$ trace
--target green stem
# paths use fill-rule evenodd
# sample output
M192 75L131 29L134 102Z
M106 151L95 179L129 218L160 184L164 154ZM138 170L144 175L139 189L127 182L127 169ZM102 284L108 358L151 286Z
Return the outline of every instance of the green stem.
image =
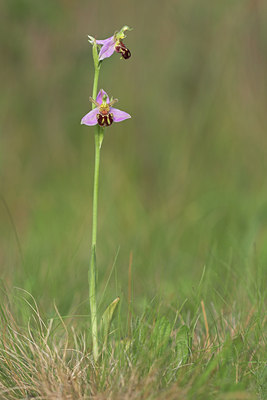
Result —
M99 177L100 155L100 131L101 127L97 126L95 132L95 162L94 181L93 202L93 210L92 231L92 247L96 246L97 234L97 219L98 197L98 187Z
M96 291L96 250L97 228L97 217L98 195L99 167L100 163L99 129L97 127L95 134L95 167L94 178L93 201L93 209L92 232L91 260L89 272L89 295L91 315L92 336L93 346L93 354L95 362L97 361L98 357L98 339L97 316Z
M92 97L95 101L96 99L97 93L98 81L100 69L100 65L96 65L95 63L95 72L94 76L93 89ZM92 110L93 108L94 110L95 106L92 102Z
M98 125L95 130L95 166L94 177L93 200L93 208L92 231L91 259L88 275L89 283L89 297L91 316L91 323L94 361L97 362L99 354L98 347L98 333L97 314L96 291L96 251L97 229L97 217L98 195L99 170L100 160L101 138L103 134L102 129ZM92 95L93 99L96 99L100 66L98 62L97 49L93 45L93 55L95 67L95 71L93 87L93 93ZM95 107L93 103L92 108Z

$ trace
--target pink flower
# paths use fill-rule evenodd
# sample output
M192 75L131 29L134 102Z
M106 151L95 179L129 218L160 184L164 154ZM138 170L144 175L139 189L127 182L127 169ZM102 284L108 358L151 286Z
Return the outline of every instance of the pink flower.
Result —
M112 36L106 39L102 40L96 40L90 36L88 36L91 43L95 40L96 44L101 45L101 49L99 53L99 61L100 61L111 56L114 52L121 54L124 59L127 59L131 57L131 53L130 51L125 45L122 41L126 36L125 33L127 30L131 30L128 26L124 26L119 32L117 32Z
M112 107L113 104L119 100L115 99L110 101L109 97L105 91L101 89L98 94L96 100L90 98L90 100L96 107L82 118L81 123L89 126L93 126L97 124L103 127L110 126L114 122L119 122L132 117L128 113Z
M96 43L102 45L102 47L99 53L99 61L100 61L111 56L114 52L115 51L121 54L124 59L126 59L130 58L131 54L130 50L126 47L122 41L123 40L117 40L115 36L110 37L104 40L96 40Z

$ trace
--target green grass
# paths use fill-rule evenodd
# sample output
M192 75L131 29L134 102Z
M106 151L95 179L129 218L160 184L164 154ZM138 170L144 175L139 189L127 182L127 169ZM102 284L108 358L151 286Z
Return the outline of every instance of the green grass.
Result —
M32 398L49 399L69 398L74 399L101 398L121 399L266 399L266 357L264 300L255 284L250 290L241 283L235 290L236 300L230 304L218 294L209 297L207 301L202 300L207 297L204 288L206 278L204 274L198 287L184 303L167 302L156 298L147 304L142 313L136 315L134 300L127 313L121 308L112 325L107 348L103 348L103 337L100 341L102 350L98 365L93 363L89 319L89 315L77 315L73 312L68 315L61 316L55 304L53 315L47 319L47 313L41 313L34 299L29 293L19 289L14 289L13 294L8 296L2 288L0 346L0 392L4 399Z
M82 0L74 6L72 2L25 0L5 0L0 3L1 92L0 97L0 273L1 280L0 363L0 398L7 399L179 399L266 399L266 341L267 221L266 92L266 3L241 0L218 2L186 0L166 2L164 9L160 0L130 2L121 8L121 0L113 0L113 6ZM107 62L101 73L100 86L120 100L118 107L132 113L132 119L107 130L101 153L97 260L98 264L98 300L100 316L109 303L119 296L120 306L112 324L108 347L96 366L92 360L87 276L89 264L94 145L92 132L79 124L81 118L89 109L93 68L86 34L104 38L125 24L135 28L126 38L133 57L126 62L115 57ZM129 278L129 261L132 253L132 272Z
M264 372L264 351L263 322L254 308L242 319L238 310L210 312L209 338L204 326L203 315L198 309L194 319L185 312L185 307L175 315L174 308L164 317L157 311L159 304L151 303L141 316L132 318L129 332L126 324L120 320L114 324L114 330L110 335L109 346L102 355L98 365L93 363L88 331L84 320L79 317L72 316L62 319L55 311L55 317L44 321L34 301L25 292L15 297L20 300L17 306L21 311L29 307L31 316L28 326L22 322L15 321L11 309L15 304L1 306L1 332L0 369L1 395L6 399L33 398L47 399L68 398L93 398L158 399L219 399L223 398L236 399L264 399L266 395L266 372ZM182 347L179 335L185 322L183 315L191 322L188 334L191 338L188 342L182 334ZM188 343L193 344L188 348Z

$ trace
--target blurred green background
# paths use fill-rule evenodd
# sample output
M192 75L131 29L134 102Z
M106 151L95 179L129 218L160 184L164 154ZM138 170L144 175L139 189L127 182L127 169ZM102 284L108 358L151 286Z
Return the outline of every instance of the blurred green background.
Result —
M251 292L264 281L262 274L267 260L267 5L264 1L226 0L213 2L206 0L146 0L101 2L80 0L1 0L0 5L0 74L1 78L0 107L0 274L7 287L18 286L31 292L42 306L52 311L54 300L63 314L75 306L80 311L87 299L87 274L90 248L94 151L93 128L80 126L80 120L90 109L89 97L92 91L93 65L87 34L104 39L126 24L134 28L125 41L132 53L131 60L121 60L117 54L103 63L98 86L120 100L118 107L132 114L132 119L107 128L101 155L98 245L99 290L101 294L115 259L115 266L106 295L112 299L117 295L127 298L129 254L133 253L133 295L136 308L155 296L176 302L195 295L205 265L204 288L207 297L213 293L230 302L240 293L239 300L248 301Z

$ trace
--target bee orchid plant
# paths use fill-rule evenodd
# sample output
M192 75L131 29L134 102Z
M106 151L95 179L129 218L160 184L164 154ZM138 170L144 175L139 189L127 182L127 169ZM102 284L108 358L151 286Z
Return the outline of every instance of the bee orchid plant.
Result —
M96 253L97 231L98 184L99 180L100 152L104 136L105 129L115 123L131 118L131 115L112 106L119 100L111 98L110 100L108 94L102 89L97 93L100 68L104 59L111 57L115 53L120 53L123 59L129 59L131 55L130 51L123 42L126 36L125 32L132 29L125 25L121 30L117 32L112 36L103 40L97 40L91 36L88 37L91 44L94 63L94 78L92 95L90 99L93 109L82 118L81 123L88 126L95 126L95 166L94 175L93 198L92 240L90 264L88 273L89 287L89 294L93 355L94 361L97 362L99 355L98 328L98 314L96 298L96 278L97 274ZM102 317L101 321L104 334L104 347L106 346L111 322L114 312L119 301L117 297L107 308Z

